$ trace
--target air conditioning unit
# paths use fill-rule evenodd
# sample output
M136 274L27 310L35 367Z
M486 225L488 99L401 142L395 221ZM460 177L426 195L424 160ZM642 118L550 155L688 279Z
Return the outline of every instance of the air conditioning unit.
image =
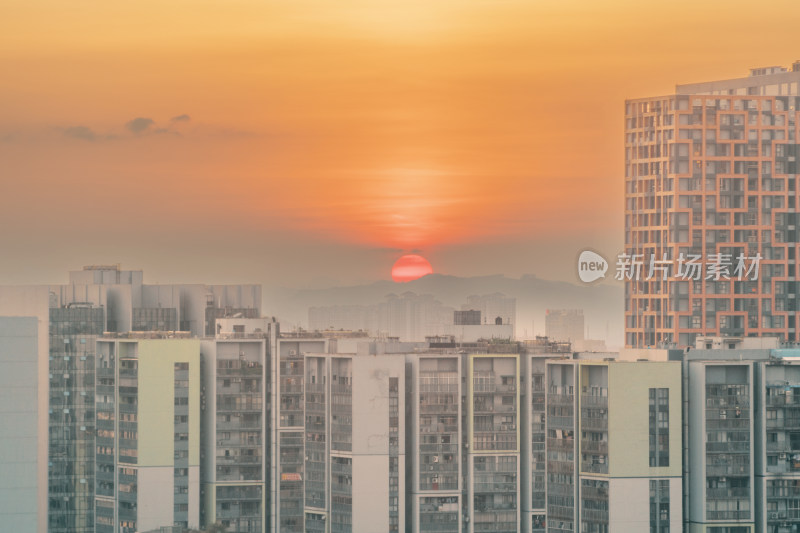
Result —
M779 516L777 512L772 512L774 513L770 513L770 519L775 520L777 520Z
M290 356L295 356L297 355L297 351L293 349L288 351Z
M779 459L782 460L786 460L787 458L787 454L785 453L780 453L779 455Z

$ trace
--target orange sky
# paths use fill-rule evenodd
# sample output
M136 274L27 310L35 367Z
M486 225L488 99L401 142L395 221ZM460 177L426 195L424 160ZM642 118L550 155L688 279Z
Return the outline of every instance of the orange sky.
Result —
M622 244L622 114L624 98L671 92L673 84L746 75L748 67L788 63L800 57L796 39L800 8L796 0L762 2L724 1L688 2L509 0L176 1L109 2L5 0L0 8L0 216L0 246L16 253L0 257L0 267L13 279L24 279L25 265L43 258L34 251L53 245L77 262L82 254L114 263L121 254L139 267L162 260L163 252L175 250L164 235L188 242L182 261L192 261L188 248L205 239L225 239L232 250L254 243L288 251L284 265L268 263L280 277L327 275L338 277L389 278L389 266L402 251L421 250L437 270L460 275L533 272L548 277L561 277L580 249L589 246L613 255ZM287 268L306 244L348 254L327 267ZM124 125L137 116L154 121L136 133ZM186 113L191 120L170 121Z

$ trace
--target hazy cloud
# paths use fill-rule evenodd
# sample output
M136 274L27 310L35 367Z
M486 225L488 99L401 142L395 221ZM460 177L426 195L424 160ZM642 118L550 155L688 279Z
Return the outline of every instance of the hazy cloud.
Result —
M98 137L93 130L88 127L84 126L73 126L65 129L63 133L67 137L93 142L97 140Z
M165 128L158 128L154 130L153 129L153 134L167 134L176 136L180 137L181 135L179 132Z
M187 122L191 120L191 117L187 114L181 114L170 119L171 122Z
M154 123L153 119L141 117L138 117L126 123L125 126L129 131L135 134L139 134L143 133L149 129Z

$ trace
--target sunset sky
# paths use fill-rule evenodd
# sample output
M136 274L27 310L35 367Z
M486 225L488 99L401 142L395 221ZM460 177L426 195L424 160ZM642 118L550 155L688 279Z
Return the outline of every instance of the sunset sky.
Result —
M123 263L123 267L144 269L148 281L251 281L299 286L327 282L351 283L390 278L391 264L405 252L426 256L437 272L459 275L535 273L541 277L574 281L574 258L587 246L613 256L622 247L623 99L671 93L675 84L743 76L754 66L787 65L800 58L797 35L800 6L796 0L754 3L741 1L402 0L170 1L118 2L3 0L0 13L0 283L63 282L64 272L87 263Z

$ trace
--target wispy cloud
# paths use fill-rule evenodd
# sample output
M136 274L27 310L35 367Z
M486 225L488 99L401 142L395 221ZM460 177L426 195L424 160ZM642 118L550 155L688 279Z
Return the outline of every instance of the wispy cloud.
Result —
M98 135L90 128L86 126L75 126L67 128L63 131L64 136L76 139L92 142L98 140Z
M187 122L191 121L191 117L187 114L181 114L170 119L171 122Z
M138 117L131 120L125 124L126 129L135 134L139 134L147 132L150 127L155 124L154 120L148 118L142 117Z

